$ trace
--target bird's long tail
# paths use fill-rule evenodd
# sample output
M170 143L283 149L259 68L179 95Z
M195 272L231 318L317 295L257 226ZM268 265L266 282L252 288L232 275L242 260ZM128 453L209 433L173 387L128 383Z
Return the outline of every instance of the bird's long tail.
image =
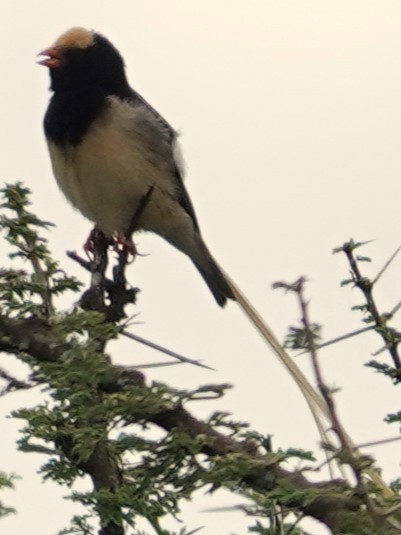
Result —
M219 305L223 307L228 299L235 300L259 333L273 351L300 389L311 411L323 441L329 443L330 441L326 431L327 426L333 427L332 415L326 401L312 385L302 371L282 346L270 328L239 288L216 262L198 232L189 234L179 234L179 241L170 235L166 238L183 252L188 255L202 276ZM365 471L376 485L381 488L384 495L389 496L394 493L387 486L374 466L370 466ZM358 457L360 454L343 427L341 433L347 447ZM341 424L336 422L337 428Z
M231 293L247 317L270 347L289 373L300 389L308 404L321 434L325 435L325 430L328 424L332 427L332 417L328 405L321 395L314 388L298 366L285 350L276 337L273 332L236 284L231 279L220 267L219 271L224 277L225 281L231 289ZM370 466L364 471L370 476L372 480L382 491L384 495L389 496L393 494L392 490L388 487L374 466ZM361 455L352 440L347 433L342 427L342 436L346 440L348 448L353 451L355 456ZM337 426L342 424L336 423Z

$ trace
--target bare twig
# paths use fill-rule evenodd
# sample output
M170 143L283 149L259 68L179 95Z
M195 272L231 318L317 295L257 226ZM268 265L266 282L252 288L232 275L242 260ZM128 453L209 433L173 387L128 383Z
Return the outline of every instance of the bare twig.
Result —
M351 338L355 336L359 335L374 329L375 328L372 326L367 327L350 332L327 341L320 344L315 345L316 351L321 349L337 343ZM309 350L304 350L295 356L298 357L305 354L309 352Z
M180 361L176 362L177 361L174 362L158 362L146 364L141 364L135 365L135 369L147 369L159 367L167 367L180 365L185 363Z
M382 268L378 273L372 283L374 285L377 283L382 276L393 261L397 255L400 251L401 250L401 246L399 246Z
M329 388L325 384L318 360L315 342L315 337L310 327L311 323L309 318L308 305L304 297L304 278L298 280L298 289L297 294L299 301L302 314L302 321L305 331L306 344L309 350L318 387L327 404L330 412L333 430L336 434L339 440L342 450L347 453L347 457L348 463L352 470L358 484L359 490L364 500L374 522L379 522L377 516L376 507L373 502L364 478L364 474L368 472L361 463L361 456L357 448L352 444L339 419L332 394ZM369 474L370 476L374 475L376 480L377 471Z
M393 437L394 438L383 439L359 444L355 447L360 448L366 448L380 445L384 445L389 443L396 442L401 440L401 436Z
M371 447L383 445L401 440L401 436L397 436L389 439L385 439L363 443L362 443L355 445L354 449L368 448ZM326 460L314 468L314 471L319 472L323 466L324 466L329 462L335 459L335 458L338 454L338 452L336 452L330 456L327 457Z
M390 314L392 318L401 307L401 301L399 301L390 312Z
M216 371L215 369L204 364L197 360L193 360L177 353L157 344L139 336L128 332L124 330L120 333L129 338L147 346L172 357L182 362L191 364L214 371Z

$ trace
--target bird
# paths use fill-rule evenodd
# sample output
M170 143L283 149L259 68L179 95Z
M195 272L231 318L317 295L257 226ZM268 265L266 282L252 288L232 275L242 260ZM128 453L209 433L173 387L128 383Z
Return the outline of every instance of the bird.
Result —
M130 87L126 77L123 58L109 40L100 33L75 26L61 35L52 46L38 54L45 57L37 63L49 68L52 94L44 119L44 128L54 175L67 200L109 238L114 238L122 245L134 250L129 234L132 222L141 206L143 199L147 199L134 230L152 231L162 237L190 258L202 276L220 307L229 299L236 301L247 317L293 378L307 401L316 421L320 421L322 416L330 422L330 412L327 405L280 343L270 328L236 284L216 262L203 241L194 208L184 185L184 168L176 131L140 94Z
M100 33L80 27L74 27L62 34L51 47L45 49L39 55L44 57L38 63L49 68L51 97L44 119L44 129L54 176L66 199L109 238L134 252L135 248L129 234L134 230L150 231L160 236L190 258L200 273L219 305L223 307L228 299L236 300L231 286L203 240L193 205L184 184L184 166L177 132L138 92L131 88L127 79L123 57L111 42ZM141 203L147 194L148 198L139 214ZM136 215L135 229L131 229L131 224Z

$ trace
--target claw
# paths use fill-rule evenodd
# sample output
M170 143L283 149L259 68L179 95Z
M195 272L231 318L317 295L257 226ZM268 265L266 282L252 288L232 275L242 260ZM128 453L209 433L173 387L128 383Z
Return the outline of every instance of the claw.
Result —
M137 254L137 250L132 238L126 236L126 234L122 231L118 231L115 238L113 248L118 253L122 251L126 251L134 256L138 255Z
M138 255L137 249L134 243L131 238L126 235L123 231L118 231L116 234L114 239L109 241L110 245L113 245L113 248L116 253L120 253L125 251L134 256ZM100 232L95 226L91 231L88 237L83 246L84 251L85 251L88 257L95 252L95 245L97 237L97 232Z

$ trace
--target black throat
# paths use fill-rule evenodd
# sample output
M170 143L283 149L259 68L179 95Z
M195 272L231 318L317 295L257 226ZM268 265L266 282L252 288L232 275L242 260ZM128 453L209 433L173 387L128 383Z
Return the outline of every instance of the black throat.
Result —
M47 138L58 145L76 145L81 142L93 122L107 105L107 96L114 95L123 99L130 96L130 90L125 75L123 59L118 52L108 40L99 34L95 34L94 44L85 49L75 48L68 49L63 54L60 67L50 69L51 87L54 93L50 101L44 120L44 127Z
M44 120L44 129L47 138L58 145L76 145L80 143L94 120L99 115L106 104L106 96L103 91L94 88L90 91L86 87L84 91L67 92L59 94L55 93L51 99Z

